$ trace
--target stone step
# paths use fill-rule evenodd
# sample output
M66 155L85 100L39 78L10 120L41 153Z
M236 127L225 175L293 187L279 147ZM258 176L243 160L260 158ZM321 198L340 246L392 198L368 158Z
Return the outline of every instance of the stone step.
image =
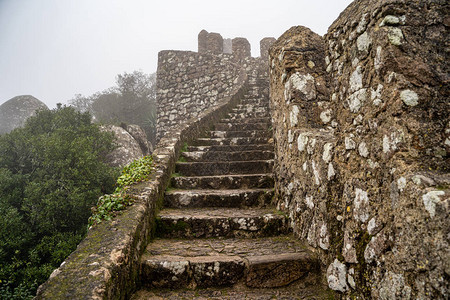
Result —
M238 175L229 175L207 176L198 176L188 177L180 176L171 178L171 186L180 189L237 189L241 188L245 189L254 188L273 188L274 182L272 174L254 174L246 175L240 174Z
M274 151L263 151L253 150L251 151L237 151L233 152L225 151L205 151L185 152L181 153L181 157L183 157L187 162L210 161L238 161L261 160L268 160L274 158Z
M248 123L250 124L242 123L226 123L220 122L215 125L215 130L220 131L229 131L227 130L234 131L245 131L262 130L266 130L270 128L271 124L266 122L260 123Z
M288 217L272 209L254 208L250 209L226 208L199 208L197 209L163 209L157 218L156 234L158 237L171 238L199 238L222 237L246 237L250 238L259 237L274 236L289 233Z
M201 176L220 175L243 174L253 174L272 173L273 169L273 160L257 160L253 161L246 161L212 162L176 162L176 172L183 176Z
M132 295L131 300L166 299L187 299L218 300L229 299L238 300L243 299L247 300L278 299L282 299L323 300L336 299L334 292L330 290L325 286L314 282L308 283L303 283L303 279L299 284L295 283L288 286L274 289L260 288L250 288L240 283L234 285L230 287L216 287L189 289L147 289L143 288ZM304 279L309 281L310 277L309 275Z
M240 105L247 106L254 106L269 107L269 102L265 100L253 98L250 98L246 99L242 99L240 103ZM242 108L240 107L236 106L237 109Z
M194 152L201 151L205 152L224 151L234 152L241 151L251 151L255 150L262 151L271 151L275 150L273 144L249 144L247 145L224 145L202 146L188 146L187 149L190 152Z
M256 101L253 103L242 103L236 106L231 109L232 112L251 112L260 111L258 112L268 111L269 109L269 103L267 102L265 103Z
M170 208L193 208L216 207L242 208L249 207L265 207L270 204L274 193L273 189L244 189L223 189L219 190L215 189L198 189L194 190L178 189L171 189L165 192L164 201L164 206Z
M222 145L235 145L258 144L267 144L269 139L269 137L236 137L232 138L199 138L191 142L191 145L196 146L201 146Z
M261 95L250 95L246 96L241 99L240 104L255 103L267 104L270 102L266 99L264 99L264 96L260 94Z
M249 239L235 238L222 239L218 238L208 239L157 239L149 244L141 260L141 282L146 286L154 288L197 288L219 286L229 286L240 282L248 287L255 288L273 288L286 286L302 279L308 283L317 283L319 278L319 261L305 246L292 236L284 235L273 238L269 237Z
M262 103L262 102L258 104L245 104L247 103L241 104L243 103L236 105L236 107L232 108L232 111L243 111L268 110L269 108L269 103ZM257 102L256 99L255 102Z
M225 118L221 119L220 123L247 123L245 124L254 123L265 123L270 124L271 122L271 118L269 117L249 117L251 118L235 119Z
M267 129L266 130L236 131L221 131L213 130L215 131L210 131L210 137L213 138L222 138L243 137L270 137L272 136L272 132Z
M238 105L237 105L231 109L234 112L241 111L245 111L249 112L254 111L265 111L269 110L269 103L267 102L261 102L256 100L255 102L251 104L249 103L242 103Z
M228 118L232 120L246 119L249 118L265 118L270 117L270 116L269 112L265 111L263 112L234 112L228 113Z

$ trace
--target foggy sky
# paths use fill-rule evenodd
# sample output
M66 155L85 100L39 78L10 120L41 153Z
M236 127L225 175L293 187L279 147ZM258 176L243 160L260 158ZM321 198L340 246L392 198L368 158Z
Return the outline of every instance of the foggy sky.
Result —
M294 0L274 1L224 0L220 1L204 0L45 0L0 0L0 104L17 95L30 94L41 100L51 108L58 102L66 103L77 93L88 95L114 86L116 74L138 70L148 73L156 72L157 64L157 53L161 50L186 50L197 51L197 35L203 29L212 32L218 32L225 38L246 37L251 44L253 56L259 56L259 42L262 38L272 36L277 38L292 26L299 25L307 26L317 33L323 35L331 24L352 0Z

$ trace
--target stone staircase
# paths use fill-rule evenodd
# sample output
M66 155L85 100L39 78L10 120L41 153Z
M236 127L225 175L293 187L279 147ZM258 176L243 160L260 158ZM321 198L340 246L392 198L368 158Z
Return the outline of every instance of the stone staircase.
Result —
M307 248L291 235L287 216L272 207L271 201L274 194L272 173L274 152L271 137L268 97L261 97L255 75L250 81L251 87L246 96L229 114L227 118L220 120L206 137L198 138L182 152L171 181L171 187L165 192L164 207L157 219L156 239L149 245L141 260L141 275L142 289L133 295L132 299L271 299L278 297L285 299L322 299L328 297L328 293L320 283L320 269L318 261Z

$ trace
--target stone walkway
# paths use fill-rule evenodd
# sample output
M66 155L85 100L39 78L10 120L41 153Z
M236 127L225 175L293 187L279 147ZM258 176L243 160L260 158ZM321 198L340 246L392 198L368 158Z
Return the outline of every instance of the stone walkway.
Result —
M320 268L318 260L307 248L291 235L287 216L272 207L273 189L273 148L271 136L268 100L261 97L254 78L254 84L242 102L209 132L207 137L198 138L182 153L169 189L165 192L164 207L157 219L156 239L148 247L141 260L141 278L143 289L137 292L131 299L328 299L329 293L320 283Z

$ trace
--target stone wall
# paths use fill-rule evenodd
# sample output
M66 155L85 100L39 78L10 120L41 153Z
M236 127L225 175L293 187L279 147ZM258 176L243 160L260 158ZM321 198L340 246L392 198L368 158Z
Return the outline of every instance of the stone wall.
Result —
M157 141L172 127L185 122L189 119L197 116L205 109L215 105L222 99L231 95L243 84L243 69L233 61L233 56L228 54L197 53L186 51L161 51L159 54L157 76Z
M278 207L289 212L295 233L301 238L317 249L326 270L329 287L348 296L381 299L443 299L449 296L449 237L450 133L448 67L449 56L448 45L449 7L446 1L359 0L352 3L333 24L324 38L303 27L293 27L279 38L270 51L271 97L276 153L275 174Z

